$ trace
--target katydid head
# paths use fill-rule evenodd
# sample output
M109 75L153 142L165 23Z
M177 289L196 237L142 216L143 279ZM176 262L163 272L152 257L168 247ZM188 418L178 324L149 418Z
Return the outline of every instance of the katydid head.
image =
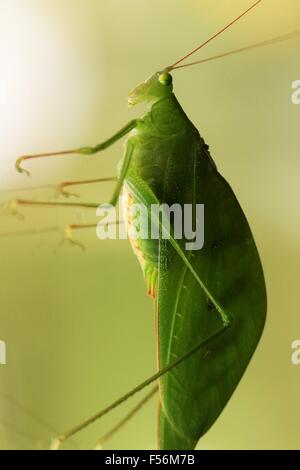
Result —
M173 89L172 82L172 77L170 71L203 62L201 61L182 65L183 62L227 30L247 14L254 8L262 2L262 0L256 0L249 8L220 30L208 39L170 66L159 72L156 72L145 81L134 89L128 96L128 104L133 105L144 102L152 104L172 94Z
M173 88L172 81L172 77L169 72L169 68L166 68L164 71L157 72L152 75L146 80L131 91L128 97L128 104L133 105L144 102L149 103L153 103L158 101L172 94Z

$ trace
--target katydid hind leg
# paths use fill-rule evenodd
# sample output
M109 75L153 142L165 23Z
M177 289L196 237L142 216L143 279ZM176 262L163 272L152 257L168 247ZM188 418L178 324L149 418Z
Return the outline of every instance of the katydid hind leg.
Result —
M231 322L231 316L210 291L208 287L203 282L184 252L178 243L171 234L168 227L164 224L164 220L161 221L159 217L155 212L151 214L151 206L160 203L153 192L146 182L135 176L129 178L127 180L133 194L145 205L148 210L148 217L152 216L151 223L159 226L160 230L163 230L167 236L168 240L193 276L201 288L220 314L224 326L228 326Z
M97 441L95 446L95 450L102 450L105 443L106 443L119 431L143 408L153 396L155 396L158 391L158 386L153 387L149 393L132 408L119 422L101 437Z
M52 442L51 449L54 450L58 450L65 441L97 421L124 403L146 387L155 382L170 371L196 354L216 340L219 337L224 335L228 329L230 325L224 325L209 337L202 341L197 345L175 360L144 381L108 406L90 417L66 432L60 435Z

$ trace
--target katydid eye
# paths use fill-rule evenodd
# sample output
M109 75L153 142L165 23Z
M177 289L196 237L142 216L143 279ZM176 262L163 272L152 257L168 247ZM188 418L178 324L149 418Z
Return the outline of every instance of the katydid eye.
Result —
M171 84L172 82L172 76L170 74L165 72L165 73L160 74L159 77L159 82L164 85L167 86Z

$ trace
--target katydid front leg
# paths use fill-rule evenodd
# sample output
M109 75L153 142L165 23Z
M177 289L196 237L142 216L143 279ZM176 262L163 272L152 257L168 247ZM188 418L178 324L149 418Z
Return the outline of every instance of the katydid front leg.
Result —
M69 207L84 208L95 209L100 206L100 202L95 203L91 202L63 202L41 201L22 199L17 199L10 201L9 205L11 208L11 212L16 213L18 205L28 206L59 207ZM134 143L130 140L128 140L125 150L123 161L112 197L109 204L114 206L117 204L122 188L125 179L130 165L131 159L133 153ZM90 180L89 183L94 183L96 180ZM106 179L102 179L102 182L108 180ZM85 184L88 184L88 181L84 181Z
M77 149L67 150L56 152L50 152L39 154L29 155L25 155L18 158L15 164L16 170L21 173L27 174L29 177L30 172L22 167L22 163L27 160L48 157L55 157L69 155L92 155L104 150L112 145L123 137L136 127L138 123L139 119L133 119L111 137L103 142L92 147L82 147Z

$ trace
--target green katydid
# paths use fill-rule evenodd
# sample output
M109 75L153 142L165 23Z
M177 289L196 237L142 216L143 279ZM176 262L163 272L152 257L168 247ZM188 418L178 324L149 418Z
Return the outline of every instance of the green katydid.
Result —
M221 413L240 380L255 350L263 330L266 312L266 292L262 267L252 234L244 214L231 188L217 170L206 144L196 128L189 120L174 95L171 71L189 65L181 63L244 16L263 0L259 0L220 31L174 64L154 74L130 93L128 100L129 104L147 103L148 109L142 117L131 121L112 137L99 145L62 152L23 156L17 160L16 166L19 172L28 172L21 167L23 161L35 158L70 154L91 155L103 150L128 134L124 153L111 203L115 206L122 190L126 196L126 217L130 220L132 203L143 203L149 210L153 204L205 204L205 243L201 251L185 251L184 239L179 242L170 235L169 239L131 241L143 270L149 294L155 299L158 362L159 372L112 405L58 438L54 447L59 446L63 441L103 415L152 382L159 381L159 448L164 449L193 449L202 435L209 429ZM17 199L18 204L26 204L98 208L99 203L42 202ZM158 218L159 230L167 230Z

